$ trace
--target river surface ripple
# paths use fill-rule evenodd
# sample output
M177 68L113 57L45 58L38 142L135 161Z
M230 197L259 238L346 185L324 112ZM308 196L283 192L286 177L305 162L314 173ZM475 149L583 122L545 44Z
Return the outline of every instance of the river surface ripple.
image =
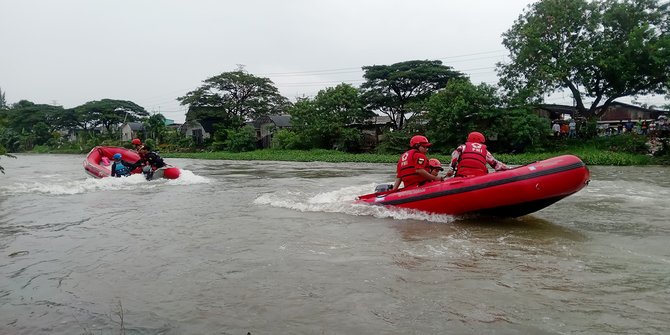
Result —
M670 324L670 183L668 167L591 167L592 181L585 189L539 212L517 219L461 219L352 204L354 196L372 191L375 184L392 181L393 164L377 164L220 161L167 159L185 170L181 179L145 182L140 176L94 180L84 174L81 155L21 155L16 159L1 157L7 173L0 178L0 334L167 334L666 334Z

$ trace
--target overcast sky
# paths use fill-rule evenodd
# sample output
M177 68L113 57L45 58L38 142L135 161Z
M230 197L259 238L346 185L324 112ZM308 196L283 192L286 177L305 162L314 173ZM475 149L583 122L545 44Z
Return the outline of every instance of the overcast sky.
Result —
M358 86L362 81L362 66L388 64L415 59L442 60L444 64L470 75L473 82L496 84L495 63L506 59L501 34L508 29L532 0L276 0L215 1L137 0L92 1L88 0L0 0L0 86L9 104L24 99L37 103L56 104L69 108L91 101L107 98L133 101L151 112L160 112L177 122L184 122L186 110L174 99L198 87L204 79L243 66L251 74L270 78L284 95L293 101L300 96L313 96L321 89L345 82ZM569 93L549 97L548 103L572 103ZM641 102L663 104L663 97L641 98Z

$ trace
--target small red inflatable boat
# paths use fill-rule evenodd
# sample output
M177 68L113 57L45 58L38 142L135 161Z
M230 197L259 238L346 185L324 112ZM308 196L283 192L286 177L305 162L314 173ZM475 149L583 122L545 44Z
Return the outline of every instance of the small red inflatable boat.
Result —
M588 184L590 175L586 166L578 157L571 155L564 155L507 170L469 178L453 178L440 182L431 182L422 186L363 195L357 198L357 202L411 209L432 213L453 215L476 214L503 217L519 217L540 210L580 190Z
M87 155L83 163L85 171L90 175L96 178L100 178L109 177L111 174L111 166L113 162L112 156L117 153L121 153L123 161L133 163L141 159L135 151L121 147L101 146L96 146ZM166 165L167 166L155 170L153 176L155 178L177 179L180 175L180 171L177 167ZM130 172L133 174L142 173L142 168L138 168Z

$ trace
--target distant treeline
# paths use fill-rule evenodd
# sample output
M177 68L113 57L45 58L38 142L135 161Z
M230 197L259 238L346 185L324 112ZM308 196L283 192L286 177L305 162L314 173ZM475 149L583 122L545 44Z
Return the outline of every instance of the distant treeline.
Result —
M434 149L446 151L462 142L468 132L476 130L484 133L496 152L516 152L551 148L555 141L548 141L551 130L549 120L536 116L535 107L545 95L562 89L573 95L578 115L588 120L580 135L587 139L596 135L595 119L615 100L622 97L650 94L668 94L670 83L670 30L669 3L655 0L543 0L530 5L503 35L503 44L509 51L510 62L498 64L499 85L475 84L459 71L436 60L411 60L388 65L363 66L363 82L358 88L345 83L323 89L315 96L290 101L281 95L271 79L255 76L241 68L205 79L202 85L176 99L187 108L186 121L215 125L209 140L198 142L166 127L162 114L151 115L142 107L130 101L106 99L67 109L60 106L37 104L25 100L9 105L0 90L0 146L11 152L31 150L37 147L85 149L100 143L119 143L119 126L124 122L135 121L144 123L143 139L171 151L207 150L248 151L257 149L258 133L247 122L265 115L291 115L291 127L274 130L271 146L284 149L334 149L350 152L370 150L362 125L373 115L389 116L389 124L376 130L374 151L391 153L406 150L410 136L423 133L435 144Z

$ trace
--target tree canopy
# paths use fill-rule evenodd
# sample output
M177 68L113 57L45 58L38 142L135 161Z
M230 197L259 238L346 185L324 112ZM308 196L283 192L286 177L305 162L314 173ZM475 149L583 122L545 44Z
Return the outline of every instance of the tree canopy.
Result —
M166 119L161 113L157 113L150 116L144 122L144 126L147 131L147 136L157 141L162 141L166 135L167 127L165 123Z
M109 131L111 126L119 124L124 122L135 121L141 118L149 116L149 113L142 107L130 101L107 99L103 99L98 101L91 101L75 108L75 115L70 116L74 118L85 128L89 124L92 128L100 124Z
M670 43L669 4L654 0L542 0L529 6L508 31L503 34L503 43L510 53L510 62L497 65L502 85L512 97L526 101L540 101L542 95L565 89L572 93L578 112L585 117L601 116L616 98L654 93L661 94L668 92L670 82ZM593 99L590 103L585 102L586 98Z
M3 92L1 86L0 88L0 110L7 109L8 106L7 105L5 92Z
M360 86L363 93L363 98L370 110L382 112L391 118L394 123L396 129L400 130L404 127L407 113L418 111L411 108L423 102L431 95L442 88L452 79L462 77L462 74L445 65L439 60L413 60L387 65L363 66L365 82Z
M9 109L4 112L7 118L7 126L18 131L32 131L34 126L40 123L48 126L48 131L53 131L59 128L60 121L65 112L62 106L57 106L42 104L36 104L27 100L22 100L12 105Z
M431 97L426 105L426 118L428 122L427 133L432 143L439 148L454 148L459 144L464 142L468 133L472 131L479 131L485 134L487 138L495 139L497 149L511 150L518 149L537 142L545 137L545 133L548 129L548 123L544 122L536 115L532 111L521 108L504 108L494 86L485 84L473 85L468 79L458 79L450 82L445 88Z
M305 98L298 101L289 111L292 127L295 131L300 133L303 141L311 144L307 147L325 148L329 149L335 147L347 150L357 146L361 139L361 132L356 129L347 127L355 123L360 123L371 114L364 109L359 90L348 84L342 84L319 91L314 99Z
M222 73L204 80L204 84L198 88L177 99L183 105L188 105L187 120L211 120L215 123L238 126L248 119L253 119L263 115L280 114L290 105L290 101L281 95L270 79L258 77L241 70Z

